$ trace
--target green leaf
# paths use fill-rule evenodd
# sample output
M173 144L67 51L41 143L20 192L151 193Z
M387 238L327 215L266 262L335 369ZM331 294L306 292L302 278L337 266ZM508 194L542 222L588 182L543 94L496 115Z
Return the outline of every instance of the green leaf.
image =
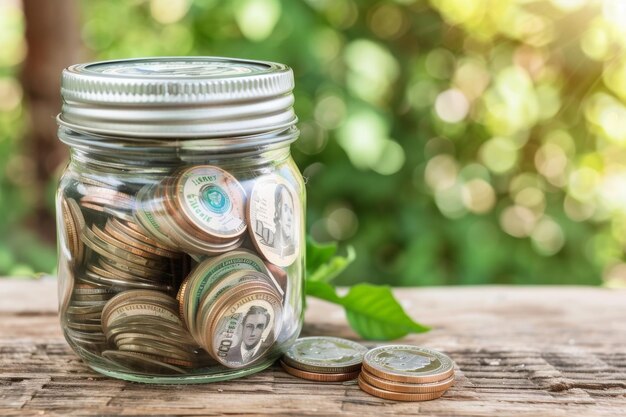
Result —
M354 248L350 245L347 249L347 257L337 256L333 257L326 263L318 267L308 278L311 281L330 282L348 267L354 260L356 256Z
M328 283L317 281L307 281L306 294L343 306L345 310L348 321L353 329L362 337L369 340L390 340L403 337L410 333L419 333L428 331L430 328L415 322L408 316L393 295L389 287L385 286L377 286L369 284L359 284L352 287L346 296L340 298L336 293L335 288Z
M406 313L396 299L388 286L379 286L368 284L357 284L351 288L346 296L341 300L346 312L347 318L352 328L364 339L375 340L390 340L400 338L412 333L421 333L431 330L427 326L414 322Z
M306 249L306 262L307 278L311 277L318 269L328 263L338 250L338 246L336 242L333 242L325 244L316 243L310 236L307 236Z
M356 256L355 250L351 246L347 248L347 256L335 256L338 248L337 243L321 244L315 242L309 237L307 240L307 281L313 281L330 282L348 267L354 260Z
M342 304L342 299L337 295L334 287L327 283L319 281L306 281L306 291L307 295L313 296L336 304Z

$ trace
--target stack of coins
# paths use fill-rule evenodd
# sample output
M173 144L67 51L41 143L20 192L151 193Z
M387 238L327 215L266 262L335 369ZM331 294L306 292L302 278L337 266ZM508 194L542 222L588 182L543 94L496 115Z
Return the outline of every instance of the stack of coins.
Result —
M175 299L159 291L145 290L130 290L118 294L109 300L103 308L101 318L101 327L107 339L115 345L116 349L102 352L102 356L122 366L128 366L130 362L134 368L149 372L164 372L186 373L185 368L189 369L199 365L206 357L198 353L197 346L184 327L178 315L178 304Z
M261 358L273 343L281 325L283 290L268 271L263 261L252 253L244 250L237 250L199 263L182 284L178 296L180 315L196 342L206 350L211 356L224 365L233 368L243 367ZM246 327L252 320L256 320L258 326L246 341ZM246 355L246 343L253 351ZM242 329L239 335L237 329Z
M62 197L61 200L61 206L63 214L64 229L65 231L70 253L70 264L73 266L81 263L85 254L84 246L79 237L79 233L84 228L85 221L77 202L74 199Z
M97 261L87 263L86 268L82 281L101 286L111 286L121 289L154 289L172 293L176 291L175 280L175 272L172 268L172 261L181 258L181 254L162 247L156 242L144 235L134 223L113 218L109 218L104 227L100 229L95 223L90 227L83 227L80 239L97 255Z
M409 345L392 345L390 346L382 346L371 350L364 356L362 372L359 376L358 383L361 389L371 395L386 399L400 401L423 401L435 399L441 397L454 382L454 363L448 356L436 351Z
M103 353L115 345L112 339L107 339L103 326L103 308L116 294L134 297L134 290L151 290L171 300L177 289L183 275L188 273L190 266L185 255L165 246L147 235L134 221L131 210L134 199L130 195L108 187L105 183L89 180L87 184L79 183L76 188L78 195L76 199L63 196L60 200L70 256L71 272L65 276L74 277L74 282L66 283L67 293L62 309L66 333L72 344L91 353ZM128 365L133 360L132 369L138 369L137 359L131 358L136 352L126 353L123 348L115 353L110 352L106 355L121 355ZM165 372L174 372L169 365L159 368ZM181 333L191 340L190 334L181 328ZM135 325L137 329L145 329L141 322Z
M60 200L64 235L64 241L67 242L68 253L66 256L68 263L63 265L59 265L59 269L65 271L66 281L60 292L61 301L60 306L61 311L65 311L71 298L72 292L74 285L74 275L73 270L82 263L86 252L83 242L80 238L80 234L85 224L85 221L77 202L73 199L62 196Z
M172 246L193 254L208 255L215 255L233 250L242 245L247 226L244 209L246 198L245 190L234 177L225 171L214 166L200 165L184 168L158 184L144 187L137 195L138 205L135 215L137 221L148 233Z
M80 199L80 206L100 212L106 213L125 220L132 220L132 212L134 205L134 198L130 195L111 188L106 184L96 182L91 185L87 185L80 187L80 191L83 195Z
M367 352L367 348L355 342L344 339L332 337L308 337L298 339L285 354L281 359L280 364L286 372L297 377L309 380L324 382L334 382L351 380L357 378L361 370L363 355Z
M102 350L106 344L105 336L102 330L101 322L102 312L105 305L115 294L114 290L81 283L74 286L70 300L65 312L65 323L67 332L73 342L83 348L89 350Z

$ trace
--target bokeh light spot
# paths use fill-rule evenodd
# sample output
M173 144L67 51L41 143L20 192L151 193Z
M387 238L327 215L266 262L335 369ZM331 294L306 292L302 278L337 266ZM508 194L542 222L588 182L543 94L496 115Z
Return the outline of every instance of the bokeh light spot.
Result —
M595 195L597 188L601 181L601 176L596 170L586 167L582 167L572 172L569 177L569 194L573 197L581 201L586 201L592 199Z
M393 4L382 4L377 7L376 6L370 16L369 25L372 31L379 37L385 39L392 39L397 37L404 33L408 26L405 16L400 8Z
M545 256L552 256L561 250L565 242L565 237L562 228L555 221L548 217L543 217L536 226L531 235L531 239L533 246L537 252Z
M281 6L278 0L242 0L235 9L235 19L243 35L247 38L253 41L261 41L267 38L271 34L281 15Z
M190 6L190 2L187 0L150 0L150 11L153 18L158 22L164 24L169 24L174 23L182 19L186 14Z
M14 109L20 105L22 98L22 89L19 83L13 78L4 77L6 78L0 78L0 111L10 111Z
M450 123L456 123L462 121L467 115L469 111L469 102L463 93L457 89L449 89L439 94L436 99L435 104L435 110L438 116L444 121Z
M400 145L395 141L388 138L385 142L378 160L371 168L376 172L382 175L390 175L394 174L400 170L404 164L406 158L405 153L401 145Z
M496 137L486 142L480 149L480 156L484 164L494 173L501 174L510 171L515 166L518 157L517 150L510 138Z
M582 222L587 220L591 218L594 214L595 210L595 202L586 202L584 203L577 200L568 195L567 195L564 200L563 204L564 210L566 214L570 219L578 222Z
M436 190L435 195L435 202L440 210L446 217L453 218L459 218L463 216L467 213L463 200L463 191L462 187L459 183L455 183L452 187Z
M345 48L345 60L350 70L348 74L347 84L350 90L354 95L372 103L378 103L384 99L389 92L390 88L399 74L399 66L397 61L390 53L388 49L378 44L368 40L361 39L352 42Z
M494 207L496 200L494 189L489 183L481 179L474 179L463 184L462 198L465 206L469 211L477 214L481 214L489 212Z
M353 236L358 231L358 220L356 214L352 210L345 206L340 206L331 210L327 217L327 224L332 226L328 228L328 232L332 237L333 239L340 240L346 240Z
M533 211L525 207L517 205L507 207L503 210L500 216L500 225L505 232L512 236L520 238L529 236L532 232L537 221L537 218Z
M452 187L456 183L458 171L458 165L452 156L446 154L443 154L432 157L427 164L425 170L425 182L432 190L441 190Z
M344 102L338 95L329 94L320 98L315 105L314 116L317 122L326 129L333 129L338 127L344 120L346 116L346 107Z

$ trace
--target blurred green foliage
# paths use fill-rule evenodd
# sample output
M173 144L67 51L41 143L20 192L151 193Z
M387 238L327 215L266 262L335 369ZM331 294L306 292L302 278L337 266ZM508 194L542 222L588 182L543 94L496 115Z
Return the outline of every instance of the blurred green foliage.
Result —
M355 246L358 256L339 283L369 282L402 285L513 283L518 284L601 284L623 286L626 281L626 59L626 2L615 0L383 0L239 0L224 2L213 0L85 0L81 2L82 38L90 54L84 60L163 55L214 55L280 61L293 67L296 77L296 107L302 135L292 151L308 182L308 226L317 241L339 240ZM21 91L15 75L24 54L22 17L17 3L7 2L0 12L0 163L0 234L9 237L0 243L0 274L15 274L15 268L53 269L50 259L28 254L41 248L15 242L9 233L28 210L28 157L16 153L25 127Z

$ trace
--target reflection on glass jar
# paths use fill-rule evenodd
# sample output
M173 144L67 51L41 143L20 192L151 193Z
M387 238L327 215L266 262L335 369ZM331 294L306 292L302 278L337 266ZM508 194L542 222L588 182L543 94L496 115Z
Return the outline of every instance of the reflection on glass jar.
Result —
M136 381L162 383L208 382L234 378L265 369L293 343L302 326L305 243L304 222L305 191L302 177L290 156L289 145L298 137L293 110L293 76L290 68L274 63L213 58L155 58L76 65L64 70L62 88L64 107L58 118L60 139L70 146L71 160L62 177L57 197L59 257L59 291L61 323L68 343L89 366L106 375Z

